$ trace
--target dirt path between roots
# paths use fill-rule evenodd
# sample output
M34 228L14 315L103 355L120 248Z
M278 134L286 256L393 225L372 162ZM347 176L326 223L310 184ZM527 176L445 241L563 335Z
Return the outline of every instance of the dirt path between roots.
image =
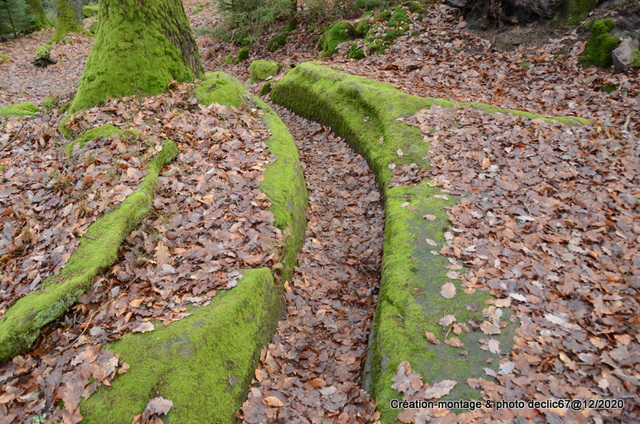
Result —
M268 348L263 350L260 365L256 371L256 380L242 409L242 423L318 423L323 422L364 423L376 420L375 403L360 385L361 373L366 358L367 342L377 298L383 238L383 214L380 196L373 175L365 161L329 129L276 106L276 110L288 127L299 149L310 194L309 223L296 275L286 286L287 310Z

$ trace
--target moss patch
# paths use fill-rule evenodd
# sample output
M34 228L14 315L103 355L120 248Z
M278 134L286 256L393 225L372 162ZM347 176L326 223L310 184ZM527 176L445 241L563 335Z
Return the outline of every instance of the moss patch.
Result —
M287 36L286 33L285 33L274 36L269 42L268 47L269 51L274 52L278 50L280 48L286 45Z
M120 359L131 365L128 372L117 377L112 383L112 389L101 388L98 392L80 405L84 423L131 423L134 416L142 412L148 400L157 396L172 400L173 406L166 419L178 423L235 423L235 412L242 404L247 394L247 388L254 373L261 347L270 340L283 308L283 301L268 269L244 270L244 276L231 291L219 292L209 306L197 309L190 317L163 327L161 323L156 323L156 330L142 334L127 334L119 341L106 348L120 354Z
M88 228L87 232L59 275L48 277L41 285L41 291L35 291L20 299L8 310L0 322L0 361L8 360L28 349L38 336L42 327L62 315L93 283L95 276L107 269L116 261L120 244L151 208L153 196L160 170L178 155L177 145L168 139L164 144L162 151L156 155L147 169L148 173L141 183L140 188L125 199L118 209L106 215L95 222Z
M588 41L580 61L583 65L593 65L606 68L612 66L612 52L620 42L620 39L610 34L611 30L615 27L615 20L608 18L606 19L600 19L595 21L592 26L592 33Z
M159 0L147 0L144 7L140 7L135 0L126 0L122 2L106 2L99 8L99 25L94 43L86 63L76 96L70 108L70 113L91 107L104 101L109 97L120 97L138 93L152 95L164 92L171 81L190 81L201 75L202 71L198 50L190 30L188 19L180 2L167 2Z
M99 12L99 5L95 4L97 5L87 5L83 6L82 10L83 12L83 17L86 18L97 16Z
M457 103L441 99L415 97L403 93L388 84L342 73L314 63L304 63L291 70L275 86L271 94L272 99L299 114L331 127L365 157L375 174L385 201L385 243L379 300L369 345L364 383L378 403L382 422L394 422L398 412L389 408L390 399L400 399L401 395L391 388L393 378L401 361L409 360L413 370L421 374L427 383L434 384L444 379L452 379L460 382L449 396L450 400L479 398L481 394L464 383L468 377L486 377L483 367L497 367L499 357L481 349L479 340L492 338L470 324L485 321L482 312L491 296L486 292L465 292L458 279L449 279L448 258L430 252L444 245L444 228L450 225L445 208L454 202L453 196L442 197L442 191L425 181L414 187L398 186L388 188L393 174L388 166L409 163L428 168L428 145L417 128L409 126L398 120L435 105L448 108L472 107L487 112L511 113L538 119L542 116L475 103ZM469 329L456 336L469 352L468 356L460 356L461 350L443 342L451 337L451 326L441 326L437 320L449 314L455 316L456 322ZM507 325L495 339L499 340L502 351L508 351L513 344L514 325ZM441 286L449 281L457 287L457 293L451 300L440 296ZM428 342L424 332L430 332L441 342L437 345ZM426 214L436 215L436 220L428 221L422 217ZM402 149L403 157L398 157L397 150ZM506 322L509 310L501 319ZM492 366L485 363L489 359L493 360ZM560 120L573 118L546 118ZM430 246L433 241L438 247Z
M42 103L43 103L43 107L48 111L52 111L55 108L59 106L59 98L51 97L47 97L49 98L44 99Z
M249 47L245 46L239 50L237 54L237 58L238 62L245 60L249 58Z
M352 39L354 36L354 31L352 25L346 21L339 21L329 27L319 41L319 45L322 52L321 57L328 57L334 54L338 45Z
M351 46L348 54L348 58L359 60L365 57L364 51L363 48L358 46L358 43L353 43Z
M76 139L65 147L64 152L68 155L72 155L76 148L80 149L88 142L94 139L111 137L117 134L125 137L130 136L135 137L139 137L139 133L134 130L123 130L114 126L109 124L104 125L88 130L80 137Z
M568 26L573 26L577 25L588 17L589 13L597 6L599 0L565 0L562 13Z
M7 55L3 54L0 54L0 63L2 63L7 62L11 60L11 57Z
M19 103L21 104L9 105L0 107L0 117L13 117L30 116L34 116L41 111L36 105L30 102Z
M301 164L299 158L297 149L286 126L269 106L258 98L249 94L239 81L230 75L220 72L206 74L206 80L199 84L194 93L199 101L204 105L208 105L215 101L221 104L237 106L245 99L253 104L264 112L264 118L271 134L266 142L270 152L276 157L276 161L267 167L264 179L261 184L261 190L265 193L272 204L270 209L274 216L274 225L286 235L281 269L283 282L289 280L292 276L298 253L302 247L306 226L306 209L308 205L308 196ZM225 81L224 85L219 89L220 81Z
M251 63L250 68L250 82L264 81L269 77L279 72L283 65L281 63L264 60L256 60Z
M89 27L89 31L93 34L96 35L99 27L99 20L95 20Z

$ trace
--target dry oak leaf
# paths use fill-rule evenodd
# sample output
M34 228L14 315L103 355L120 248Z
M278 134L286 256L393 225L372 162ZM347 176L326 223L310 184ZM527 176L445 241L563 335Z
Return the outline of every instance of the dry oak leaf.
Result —
M139 415L134 418L134 423L146 423L149 418L154 415L166 415L173 406L173 401L165 399L161 397L157 397L148 401L148 402L143 413Z
M485 334L490 335L494 335L501 334L501 332L499 328L495 325L487 321L483 321L481 325L480 324L480 328Z
M282 401L278 398L274 396L268 396L263 399L263 403L268 406L275 407L282 407L283 405Z
M434 215L427 214L422 217L425 219L431 221L435 220L438 218Z
M457 382L452 380L444 380L429 388L424 392L423 397L425 399L438 399L449 394L452 389L457 385Z
M456 288L454 284L450 282L449 282L445 284L441 287L441 289L440 294L446 299L451 299L455 296L456 292Z
M449 339L445 340L445 343L453 347L457 348L461 348L464 346L460 339L456 337L450 337Z
M456 319L454 315L449 314L440 319L438 322L441 326L446 326L451 325L454 321L455 323Z
M440 344L440 342L433 333L427 331L425 334L429 342L436 345Z

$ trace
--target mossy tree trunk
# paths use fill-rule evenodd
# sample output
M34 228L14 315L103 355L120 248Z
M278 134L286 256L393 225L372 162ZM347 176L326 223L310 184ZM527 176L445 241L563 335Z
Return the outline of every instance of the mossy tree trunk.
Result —
M37 29L49 28L53 26L47 17L42 4L42 0L26 0L31 12L34 17L34 23Z
M57 0L58 15L54 35L51 41L54 42L60 41L65 35L71 32L76 33L89 34L82 25L82 15L81 11L82 5L82 0ZM78 3L80 6L80 15L77 14Z
M111 97L117 97L138 94L154 95L165 91L167 86L172 80L183 81L191 81L203 74L198 48L182 4L181 0L99 0L99 27L93 47L87 60L77 94L71 106L71 112L91 107Z

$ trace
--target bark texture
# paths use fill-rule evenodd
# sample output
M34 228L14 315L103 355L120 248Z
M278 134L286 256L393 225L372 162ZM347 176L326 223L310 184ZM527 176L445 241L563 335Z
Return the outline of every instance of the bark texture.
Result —
M86 64L77 94L71 107L71 112L94 106L110 97L117 97L131 95L136 93L153 95L163 92L172 80L183 81L190 81L203 74L197 45L191 31L188 20L180 0L101 0L99 10L99 28L96 35L96 39Z
M57 0L58 14L54 35L51 41L54 42L60 41L64 36L70 32L88 34L87 30L82 25L82 20L79 21L74 7L77 0Z

